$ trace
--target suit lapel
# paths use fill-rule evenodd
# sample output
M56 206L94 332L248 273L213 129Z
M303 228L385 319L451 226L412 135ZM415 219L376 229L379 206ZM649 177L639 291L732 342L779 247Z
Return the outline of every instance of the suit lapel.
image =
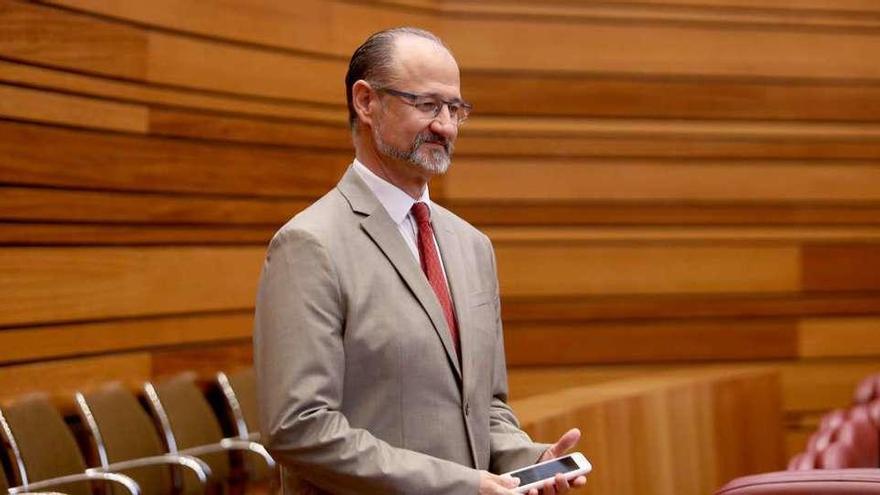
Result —
M455 233L443 212L435 208L433 218L434 229L454 304L458 328L462 356L461 357L464 397L468 397L473 381L474 357L473 353L474 345L474 333L471 328L470 307L468 296L471 290L468 284L465 252L463 252L459 238Z
M401 236L397 226L354 169L350 167L337 187L349 202L353 210L366 216L361 222L362 228L385 255L409 288L432 322L434 329L441 341L451 366L460 382L462 377L455 351L442 309L437 298L412 253Z

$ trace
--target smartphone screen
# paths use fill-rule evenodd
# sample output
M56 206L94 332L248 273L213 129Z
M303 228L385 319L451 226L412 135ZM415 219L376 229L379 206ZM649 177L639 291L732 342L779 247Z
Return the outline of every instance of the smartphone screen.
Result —
M511 476L521 479L520 486L521 486L554 477L558 473L564 473L576 470L579 468L576 462L569 456L554 461L549 463L538 466L534 466L510 473Z

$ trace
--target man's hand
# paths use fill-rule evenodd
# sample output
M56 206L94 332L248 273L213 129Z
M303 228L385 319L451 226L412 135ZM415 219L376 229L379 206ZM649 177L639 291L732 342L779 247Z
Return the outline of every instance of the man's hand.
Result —
M479 495L517 495L511 490L519 485L519 480L512 477L495 475L486 471L480 471L480 480Z
M581 435L579 429L574 428L562 435L558 441L545 451L538 462L541 462L553 459L563 455L579 442ZM547 481L541 491L541 495L559 495L567 493L573 488L581 487L586 484L586 476L579 476L569 483L562 474L558 474L554 481ZM529 495L538 495L539 491L536 489L529 490Z

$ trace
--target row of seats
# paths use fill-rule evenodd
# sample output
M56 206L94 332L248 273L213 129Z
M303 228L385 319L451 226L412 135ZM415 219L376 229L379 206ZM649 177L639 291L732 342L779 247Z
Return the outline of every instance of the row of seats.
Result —
M49 489L75 495L90 495L103 484L116 485L109 493L116 495L161 495L206 493L241 493L244 479L263 480L264 487L276 478L274 461L259 441L256 425L257 406L253 370L245 369L229 374L219 373L209 393L218 397L224 411L218 417L192 373L186 373L155 383L145 383L141 398L117 382L75 394L75 404L87 445L81 449L73 432L45 394L33 394L19 398L0 409L0 432L4 445L4 467L0 471L0 489L12 494ZM225 420L230 435L224 435L220 419Z
M789 462L787 471L761 474L743 477L732 481L719 490L715 495L824 495L865 494L880 495L880 373L864 378L856 387L852 406L831 411L822 417L816 432L809 438L805 451L794 456Z

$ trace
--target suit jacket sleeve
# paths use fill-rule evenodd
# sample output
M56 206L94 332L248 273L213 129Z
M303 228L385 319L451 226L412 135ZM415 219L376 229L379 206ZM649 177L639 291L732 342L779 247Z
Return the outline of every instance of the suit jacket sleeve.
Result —
M258 292L255 317L254 356L261 410L261 426L268 449L283 466L321 488L339 494L450 494L473 495L478 493L479 471L417 452L393 447L362 429L352 427L339 409L342 399L345 359L343 347L345 304L339 277L325 246L311 233L287 227L276 235L269 247Z
M494 250L489 246L492 265L492 270L495 275L495 298L497 337L496 339L495 364L493 383L493 395L490 407L490 471L494 473L505 473L537 462L540 457L550 446L549 444L534 443L520 427L518 420L508 404L508 384L502 325L500 314L500 292L497 281L497 273Z

